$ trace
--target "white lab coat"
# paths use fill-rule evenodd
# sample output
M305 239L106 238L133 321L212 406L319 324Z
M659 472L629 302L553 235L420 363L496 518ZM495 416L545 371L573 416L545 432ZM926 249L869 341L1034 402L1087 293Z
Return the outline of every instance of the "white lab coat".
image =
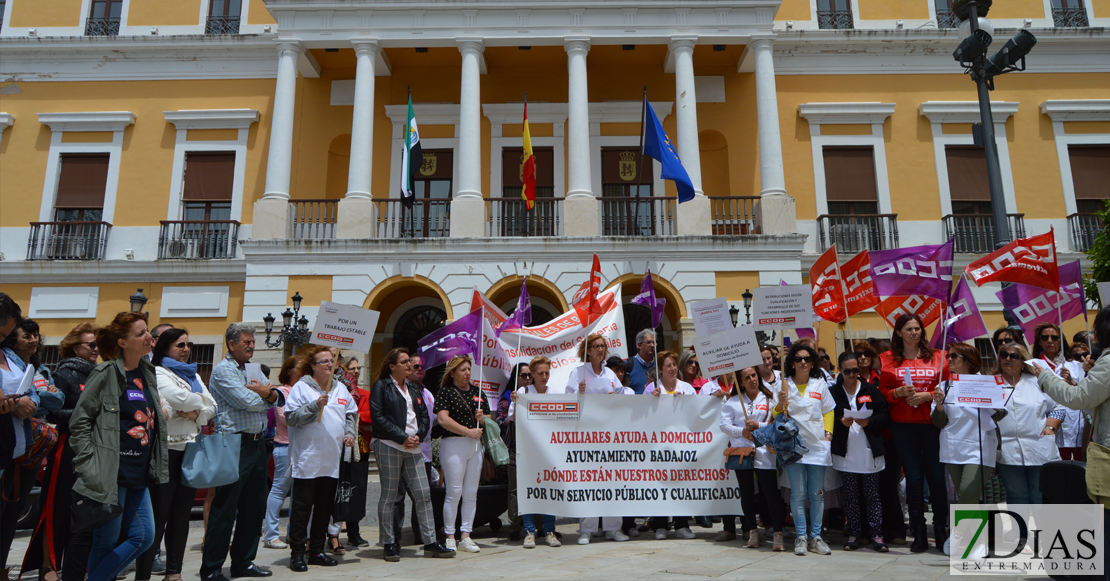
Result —
M729 398L723 405L721 413L720 426L722 431L730 437L730 447L750 447L756 449L754 462L756 469L775 469L775 456L765 446L757 447L753 441L743 437L742 432L745 426L745 410L748 418L759 422L759 429L765 426L772 421L772 409L775 404L774 399L769 399L761 392L751 401L745 393Z
M822 377L814 375L810 377L804 395L800 391L792 378L785 378L789 400L787 407L788 415L797 423L802 442L809 450L799 462L810 465L831 466L831 442L825 440L824 414L834 411L835 402L829 392L828 385Z
M1014 388L1005 387L1007 416L998 423L1002 438L1001 447L1001 455L998 459L998 463L1018 466L1040 466L1048 462L1061 460L1054 436L1041 436L1049 413L1057 407L1056 403L1040 390L1037 378L1024 372Z
M940 431L939 448L939 458L942 463L958 465L978 465L980 461L980 451L982 451L982 465L993 468L996 464L998 441L995 429L996 425L991 417L994 409L978 409L978 418L975 408L966 408L947 401L943 410L948 419L948 424ZM933 408L937 407L934 401Z
M323 411L321 419L299 427L289 426L289 457L292 476L297 479L309 479L321 477L338 478L341 455L345 433L347 414L358 414L358 408L344 384L333 380L333 386L328 396L328 402ZM325 392L301 380L291 388L284 410L288 414L317 400Z

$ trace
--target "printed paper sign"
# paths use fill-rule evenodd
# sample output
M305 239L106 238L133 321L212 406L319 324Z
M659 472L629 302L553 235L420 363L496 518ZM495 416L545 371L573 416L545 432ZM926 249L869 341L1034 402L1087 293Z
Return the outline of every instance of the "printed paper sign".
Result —
M755 289L753 303L754 329L759 330L767 330L783 328L808 328L813 326L812 291L808 285L789 285L791 286L763 287Z
M1110 282L1098 282L1097 285L1098 291L1100 296L1100 300L1103 307L1110 306Z
M694 345L704 377L711 378L734 372L747 367L762 364L762 358L754 330L751 326L742 326L704 337L695 338Z
M313 344L350 350L363 353L369 353L380 314L379 312L322 300L309 342Z
M724 467L728 438L719 428L721 399L688 395L669 397L594 395L554 395L526 394L517 399L517 482L521 514L554 514L567 517L635 516L657 512L661 506L675 514L733 514L740 510L739 491L734 475Z
M979 375L965 375L954 375L951 390L946 399L946 403L951 403L961 407L1000 409L1004 407L1003 376Z
M729 330L733 328L727 299L721 297L711 300L695 302L690 304L690 312L694 323L696 335L700 337L704 337Z

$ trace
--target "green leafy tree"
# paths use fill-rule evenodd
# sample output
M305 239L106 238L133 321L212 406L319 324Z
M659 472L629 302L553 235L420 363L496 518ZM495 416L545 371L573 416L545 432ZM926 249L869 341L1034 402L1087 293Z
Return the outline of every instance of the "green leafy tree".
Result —
M1088 301L1095 303L1101 310L1102 306L1096 283L1110 281L1110 200L1106 200L1102 211L1098 213L1101 223L1100 230L1086 254L1092 264L1090 276L1084 280L1084 290Z

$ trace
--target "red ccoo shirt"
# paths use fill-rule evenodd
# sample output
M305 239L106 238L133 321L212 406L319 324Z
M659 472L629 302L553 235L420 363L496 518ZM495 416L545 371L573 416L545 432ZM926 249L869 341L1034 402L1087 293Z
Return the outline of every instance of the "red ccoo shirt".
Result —
M890 413L891 421L901 423L931 424L931 402L925 402L915 407L908 404L906 398L895 398L894 390L904 385L904 369L909 369L915 390L919 392L932 392L948 373L946 355L944 351L934 350L931 362L927 362L921 359L905 360L899 365L895 364L892 351L880 354L881 369L879 390L890 404Z

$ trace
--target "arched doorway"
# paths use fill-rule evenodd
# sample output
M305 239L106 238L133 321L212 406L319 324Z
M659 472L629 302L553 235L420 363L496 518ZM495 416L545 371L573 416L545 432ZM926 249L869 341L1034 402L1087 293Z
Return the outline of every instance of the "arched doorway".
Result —
M423 305L409 309L401 315L393 329L393 348L403 347L408 349L410 353L417 353L418 341L425 336L441 328L447 321L446 313L443 309L429 305ZM425 369L424 385L434 392L433 386L438 386L444 369L441 365L431 369Z

